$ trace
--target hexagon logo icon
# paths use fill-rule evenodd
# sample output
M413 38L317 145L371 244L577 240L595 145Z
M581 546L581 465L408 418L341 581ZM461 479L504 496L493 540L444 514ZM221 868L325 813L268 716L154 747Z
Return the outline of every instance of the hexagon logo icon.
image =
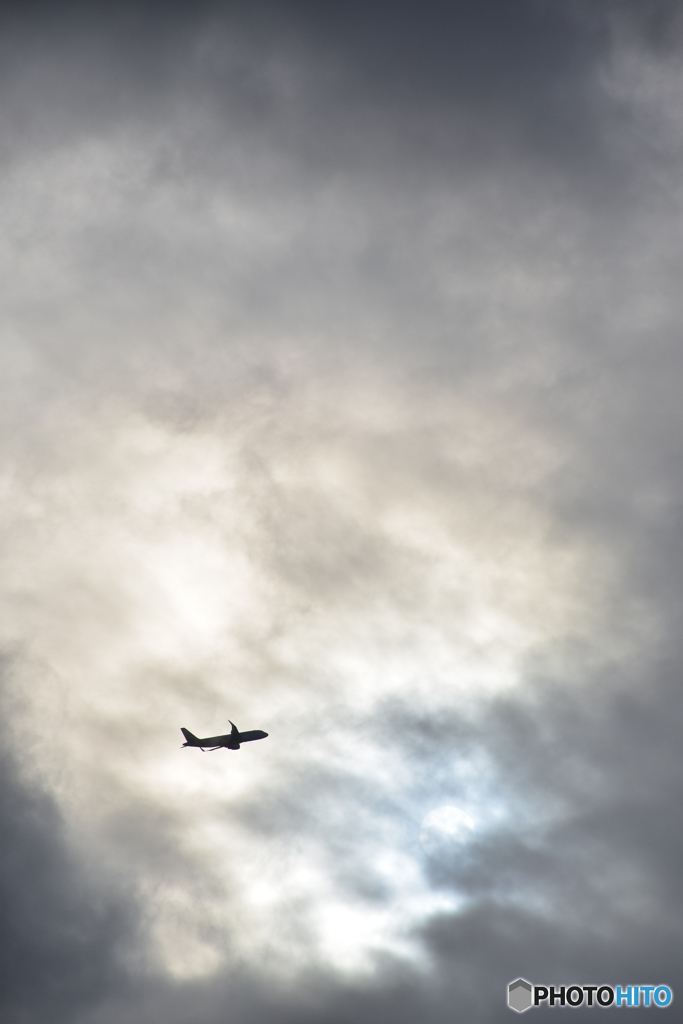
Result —
M508 1006L512 1009L518 1012L522 1012L528 1009L532 1006L532 985L524 979L520 978L508 985Z

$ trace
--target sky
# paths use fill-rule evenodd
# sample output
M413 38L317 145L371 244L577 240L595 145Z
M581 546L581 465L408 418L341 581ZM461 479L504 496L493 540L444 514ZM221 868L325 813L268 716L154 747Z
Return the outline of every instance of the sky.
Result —
M683 6L674 0L533 0L195 3L0 4L0 521L0 834L0 1015L6 1024L488 1024L509 1019L507 984L520 976L535 984L669 984L682 999L683 726L683 344ZM235 752L182 749L181 725L202 737L228 731L230 721L270 735Z

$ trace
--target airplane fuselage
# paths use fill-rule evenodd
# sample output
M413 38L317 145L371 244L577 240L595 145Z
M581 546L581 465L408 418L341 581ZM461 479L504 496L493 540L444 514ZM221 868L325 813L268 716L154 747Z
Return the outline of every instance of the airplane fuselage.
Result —
M197 737L185 728L180 728L186 740L182 747L198 747L202 749L215 749L224 748L235 750L240 748L241 743L259 740L267 737L268 733L262 730L253 730L241 732L233 725L231 733L222 735L202 738Z

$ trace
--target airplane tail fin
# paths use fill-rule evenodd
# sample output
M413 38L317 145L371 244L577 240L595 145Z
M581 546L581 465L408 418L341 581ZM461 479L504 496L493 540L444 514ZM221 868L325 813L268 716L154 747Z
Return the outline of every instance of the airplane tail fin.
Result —
M181 726L181 731L186 741L182 746L198 746L199 742L198 738L188 730L182 727Z

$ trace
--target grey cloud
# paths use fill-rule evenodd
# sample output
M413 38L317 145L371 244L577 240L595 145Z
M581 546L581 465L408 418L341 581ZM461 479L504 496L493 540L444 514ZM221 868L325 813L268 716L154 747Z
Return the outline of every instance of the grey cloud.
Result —
M86 727L72 738L80 824L130 876L128 895L80 875L57 805L23 781L8 754L2 812L10 837L2 863L4 1000L17 1019L82 1023L285 1022L500 1020L507 982L520 974L534 980L680 983L680 671L680 272L677 86L679 5L496 3L471 4L118 5L115 12L74 5L3 11L4 201L6 555L3 605L16 648L42 651ZM390 911L408 887L372 859L378 850L402 855L425 885L418 898L459 896L462 907L425 910L410 936L433 960L424 968L386 950L373 954L370 976L326 966L309 918L328 898ZM121 948L149 942L149 891L185 895L174 919L181 951L195 925L220 960L193 981L131 966ZM167 755L189 713L219 728L234 706L267 716L268 746L220 762ZM281 870L283 905L267 920L274 946L298 948L301 968L285 981L271 961L237 945L252 924L239 870L259 856ZM475 700L466 687L475 662L451 663L457 638L474 629L469 655L496 649L508 620L540 631L519 656L519 688ZM419 847L419 822L434 805L477 801L493 815L462 856L429 860ZM295 891L286 861L321 869L329 889ZM481 592L504 621L477 621ZM198 849L208 827L221 831L223 846Z
M129 893L112 879L98 878L97 873L80 865L77 853L70 849L61 815L53 800L34 783L27 781L19 770L4 728L2 739L2 794L0 800L0 830L3 836L0 860L0 1006L3 1019L8 1022L53 1020L67 1022L90 1005L97 1004L109 994L128 988L126 958L136 940L135 915Z

